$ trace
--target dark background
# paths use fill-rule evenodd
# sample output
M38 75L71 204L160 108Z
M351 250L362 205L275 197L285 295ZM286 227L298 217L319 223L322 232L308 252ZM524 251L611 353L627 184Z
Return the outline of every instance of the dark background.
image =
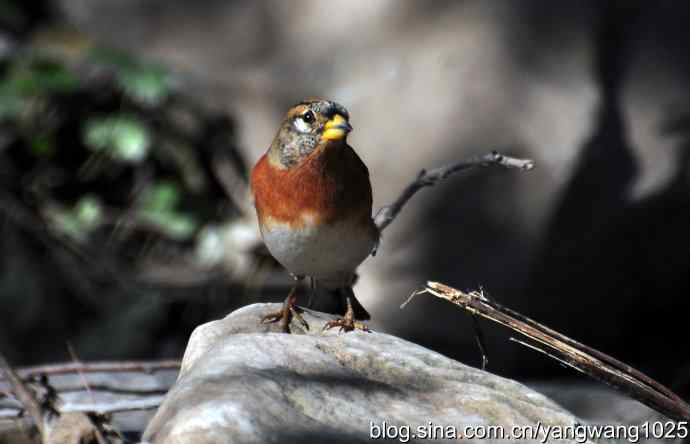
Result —
M240 196L248 169L268 145L287 106L308 96L328 96L350 108L354 129L352 143L370 167L377 208L391 201L416 171L495 149L537 160L537 170L528 174L498 170L476 171L419 194L385 235L379 255L364 264L356 291L374 316L374 327L394 333L473 365L480 363L468 316L440 301L419 298L401 312L398 304L428 279L465 289L482 286L498 301L576 339L631 364L687 396L690 355L685 325L690 307L690 180L689 174L690 125L690 5L686 2L603 1L575 2L522 1L354 2L144 1L69 1L17 2L0 0L1 101L0 108L0 348L16 366L68 360L67 342L83 360L180 357L192 328L247 303L282 299L287 279L254 240L253 225ZM513 378L537 380L580 376L509 341L509 332L482 323L488 339L489 370ZM118 158L118 136L136 145L142 127L149 141L143 159ZM111 139L90 139L88 122L101 123Z

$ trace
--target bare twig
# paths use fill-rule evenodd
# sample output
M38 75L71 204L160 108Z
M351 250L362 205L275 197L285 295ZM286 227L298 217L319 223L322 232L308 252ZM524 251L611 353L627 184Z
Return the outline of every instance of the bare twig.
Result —
M466 293L440 283L428 282L424 290L414 293L403 306L415 295L425 292L449 301L472 313L486 318L510 328L532 340L529 346L587 375L603 382L627 394L653 409L675 420L690 420L690 406L671 390L644 374L614 358L565 336L493 301L486 298L479 292Z
M81 361L79 360L73 347L71 343L67 341L67 348L71 358L73 364L77 366L81 365ZM89 393L89 396L93 399L93 393L92 393L88 382L84 374L84 372L78 369L77 372L85 390Z
M475 334L475 340L479 349L481 356L482 362L481 369L485 371L488 364L488 357L486 352L486 348L483 333L479 324L479 320L477 316L473 314L472 317L473 323L473 327Z
M99 403L95 403L73 407L62 408L59 414L70 413L77 413L92 414L107 415L130 412L145 411L154 410L158 408L165 396L161 395L159 396L152 396L141 399L136 399L112 401L106 401ZM0 420L7 419L17 420L17 413L10 408L5 408L0 413Z
M26 386L19 375L10 365L4 356L0 353L0 366L14 393L18 401L22 404L24 408L29 414L39 431L42 437L46 435L46 426L44 420L44 412L39 402L34 395Z
M251 196L246 178L242 176L242 172L238 170L237 165L233 163L229 155L219 151L213 157L212 167L213 172L223 189L228 198L231 199L244 216L252 218L255 214Z
M130 388L120 387L115 385L103 383L89 383L89 391L92 395L96 392L103 392L121 395L146 396L147 395L163 395L169 391L165 388L140 388L134 387ZM86 391L84 385L60 385L55 389L59 394L79 392L83 392Z
M95 442L104 443L115 442L109 438L119 436L118 432L111 424L111 415L125 412L144 411L155 409L161 404L167 390L160 382L153 387L140 388L127 378L121 383L87 383L86 373L106 373L112 376L106 380L111 381L114 372L145 373L149 374L161 370L178 370L179 361L126 362L83 363L71 349L73 362L64 364L27 368L21 370L3 373L7 382L0 380L0 386L9 388L16 395L7 400L0 399L0 427L4 420L16 421L26 411L32 414L26 416L38 427L44 442ZM73 376L57 386L49 385L47 374L54 375L70 374ZM26 388L28 396L19 396L22 392L14 388L16 380ZM33 404L37 406L33 409L42 413L43 419L40 423L30 409ZM29 385L38 384L42 390L36 391L42 395L32 395L34 391L29 392ZM34 396L35 403L26 400L29 396ZM59 407L54 407L55 403L60 398ZM139 381L141 374L132 381ZM39 381L34 380L36 376L40 376ZM26 384L22 379L29 380Z
M158 395L154 396L149 396L138 399L126 399L115 401L108 401L97 403L84 405L63 409L64 411L85 412L101 414L111 414L129 412L155 410L160 406L164 398L164 395Z
M473 157L467 160L454 164L434 169L430 171L421 170L416 179L406 187L398 198L390 205L384 207L379 210L374 219L376 226L382 231L395 219L409 199L422 188L435 185L455 173L475 167L481 167L498 166L506 168L516 168L525 171L531 170L534 166L534 160L513 158L496 152L492 152L481 156Z
M180 366L180 360L162 360L160 361L123 361L101 362L83 362L59 364L30 367L19 369L17 373L24 379L41 375L52 375L76 373L128 372L136 372L149 374L163 370L177 370Z

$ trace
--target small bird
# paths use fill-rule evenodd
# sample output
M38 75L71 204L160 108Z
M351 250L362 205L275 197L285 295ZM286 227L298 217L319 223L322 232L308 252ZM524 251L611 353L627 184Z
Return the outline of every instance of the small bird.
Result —
M368 320L371 316L357 300L352 290L356 269L372 252L378 243L379 232L372 218L372 191L367 167L346 140L352 128L349 122L349 112L342 106L330 100L306 100L290 108L269 148L252 170L251 185L262 238L273 257L286 268L297 281L309 277L335 297L344 309L343 317L326 324L325 328L339 327L347 332L356 328L366 330L366 326L355 320ZM306 326L295 306L296 285L288 295L280 312L269 314L262 320L272 322L281 321L284 331L289 331L290 317L295 316Z

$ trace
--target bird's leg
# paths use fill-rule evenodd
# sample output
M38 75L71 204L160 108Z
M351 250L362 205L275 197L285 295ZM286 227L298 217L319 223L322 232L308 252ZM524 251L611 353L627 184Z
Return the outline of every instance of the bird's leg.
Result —
M261 320L262 323L272 323L280 321L282 331L286 333L290 333L289 325L293 317L297 319L306 330L308 330L309 326L302 316L298 307L296 307L297 295L297 290L301 277L295 276L295 280L297 281L288 294L282 306L281 310L263 316Z
M340 331L348 332L356 329L368 332L370 331L366 324L361 322L355 321L354 312L350 296L345 296L347 307L346 313L343 318L341 318L329 321L324 325L323 330L324 331L328 330L335 327L340 327Z
M316 280L312 277L310 277L310 291L308 301L306 307L308 308L312 308L315 299L316 287Z

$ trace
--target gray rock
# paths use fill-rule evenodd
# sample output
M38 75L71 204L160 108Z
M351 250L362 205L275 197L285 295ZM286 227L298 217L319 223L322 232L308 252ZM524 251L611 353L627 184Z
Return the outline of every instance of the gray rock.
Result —
M574 414L591 424L640 424L645 421L666 420L664 416L641 403L607 386L596 381L585 379L566 380L543 382L532 382L526 383L532 388L548 397L567 409Z
M459 434L464 426L502 425L509 434L511 426L536 424L565 426L577 424L579 420L542 395L516 382L464 365L417 345L384 333L321 331L324 322L332 318L328 315L309 311L304 314L311 328L306 332L293 322L293 334L276 333L277 325L259 325L261 315L279 308L279 304L255 304L235 311L223 319L202 325L193 332L186 351L179 377L144 433L144 440L156 443L199 443L330 442L369 442L372 426L390 425L415 427L430 425L455 428ZM394 440L405 442L406 429L402 429L403 435Z

